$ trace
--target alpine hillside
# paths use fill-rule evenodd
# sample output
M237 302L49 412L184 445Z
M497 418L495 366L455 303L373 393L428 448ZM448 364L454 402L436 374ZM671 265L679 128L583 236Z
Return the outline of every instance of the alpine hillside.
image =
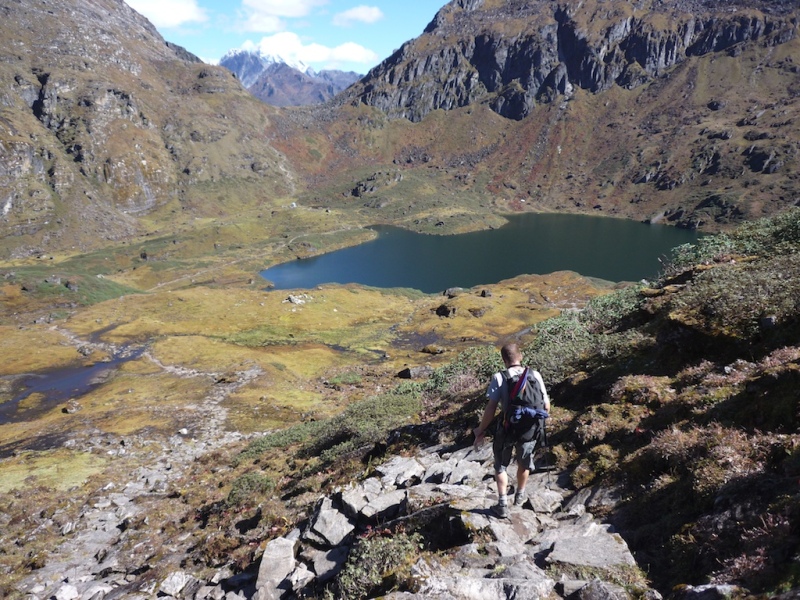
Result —
M341 110L311 111L277 143L292 156L317 187L313 197L338 206L355 186L347 166L376 165L360 181L373 191L351 203L375 219L398 220L407 226L421 228L444 221L445 228L463 212L533 210L582 212L672 223L678 226L717 230L740 222L781 211L797 202L798 70L797 10L795 4L780 2L570 2L456 1L447 4L418 38L410 41L335 100ZM447 204L445 220L431 214L428 222L408 207L425 202L426 191ZM367 178L398 170L408 174L404 182L382 191ZM312 123L323 131L311 143L304 143ZM443 212L433 199L426 206L430 213Z
M86 2L33 1L0 3L0 35L4 41L0 57L0 236L3 252L18 256L35 255L58 247L75 251L116 243L158 229L161 222L169 222L171 231L188 228L195 218L216 217L257 207L266 194L279 194L287 189L284 161L261 133L272 118L271 110L252 98L226 69L204 64L183 49L167 44L148 21L121 0L90 0Z
M424 31L366 76L322 105L271 107L249 93L265 70L252 56L233 69L209 65L165 40L122 0L0 0L0 494L0 597L23 600L128 599L220 600L317 599L471 600L489 598L703 600L710 598L797 598L800 587L800 289L800 47L797 2L718 0L456 0L443 7ZM510 279L430 294L412 289L326 283L307 290L275 291L257 274L267 266L366 242L380 223L441 235L502 226L510 212L592 213L712 232L672 252L653 281L611 283L570 271L520 274ZM486 381L501 367L499 346L510 339L520 343L526 363L542 373L552 400L547 449L508 519L495 518L491 447L473 449L473 431L485 408Z
M336 214L334 229L388 222L420 231L450 233L500 225L504 213L523 211L585 212L715 231L782 211L797 202L798 100L796 6L775 0L742 7L735 3L524 2L454 1L442 8L423 33L325 105L280 110L256 101L241 85L260 86L275 98L283 95L274 84L261 80L265 65L253 56L234 66L239 80L222 67L208 66L162 39L148 22L119 0L51 4L43 1L2 3L2 82L0 241L8 255L22 257L111 246L148 234L169 235L206 226L208 218L256 219L267 208L295 205ZM296 98L308 83L290 72Z

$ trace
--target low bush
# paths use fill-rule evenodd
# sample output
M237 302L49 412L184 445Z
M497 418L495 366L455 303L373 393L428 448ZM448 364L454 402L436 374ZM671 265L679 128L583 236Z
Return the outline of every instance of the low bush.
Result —
M589 332L600 333L619 328L621 324L640 311L643 300L640 292L643 287L642 283L625 287L610 294L603 295L592 299L583 311L579 312L579 320Z
M455 381L471 380L486 383L493 374L503 368L501 357L497 349L491 346L472 347L458 354L454 360L435 370L429 379L423 385L423 392L429 394L446 394Z
M800 297L797 284L800 279L800 255L795 254L762 260L756 263L720 265L697 276L682 294L676 295L671 306L695 317L706 330L736 337L749 337L759 333L762 318L771 317L777 326L800 318Z
M273 490L275 486L275 482L269 477L257 472L248 472L234 480L226 499L226 505L229 507L237 507L257 504L259 498Z
M344 454L356 449L385 439L390 430L412 420L420 411L422 407L419 395L411 393L400 393L395 391L352 404L341 414L321 423L313 438L305 447L301 454L311 457L317 457L324 463L329 463Z
M408 579L411 565L418 557L421 546L421 536L414 534L397 533L391 537L372 537L363 539L354 547L336 581L333 590L329 590L326 597L330 599L355 600L372 597L404 586L404 581Z
M286 448L290 446L303 443L316 434L316 432L324 426L324 422L310 421L312 422L301 423L285 429L270 433L261 437L255 439L234 459L234 464L238 465L245 461L255 459L271 449L282 448Z
M794 208L778 216L747 223L731 233L725 233L700 238L696 244L685 244L674 249L665 269L665 275L670 276L701 263L718 262L733 255L742 255L767 257L797 252L800 241L800 209Z

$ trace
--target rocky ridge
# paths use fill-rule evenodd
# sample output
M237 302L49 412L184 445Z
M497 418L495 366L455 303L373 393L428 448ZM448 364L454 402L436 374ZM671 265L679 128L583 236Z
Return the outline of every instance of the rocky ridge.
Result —
M342 96L341 100L374 106L392 116L419 121L435 109L449 110L482 102L503 116L519 121L531 113L537 103L546 103L564 95L567 99L579 88L596 94L617 85L630 90L653 81L689 57L724 51L736 53L739 45L752 41L770 46L787 42L796 36L796 23L781 3L761 3L762 12L750 5L701 3L694 7L680 3L581 2L577 3L465 0L455 0L442 8L420 37L403 45L394 55L370 72L365 79Z

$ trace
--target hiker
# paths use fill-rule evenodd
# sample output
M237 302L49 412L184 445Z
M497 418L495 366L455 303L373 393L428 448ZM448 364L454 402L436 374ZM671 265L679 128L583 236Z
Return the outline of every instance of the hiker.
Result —
M507 518L509 514L507 494L508 484L507 468L511 461L512 451L514 449L517 462L517 483L514 504L519 507L526 501L525 488L530 473L534 466L533 458L537 443L543 434L544 421L550 409L550 401L540 372L521 366L522 354L516 343L508 343L501 348L501 356L506 369L494 374L488 386L487 393L488 402L478 427L473 430L475 437L475 448L483 443L487 429L495 416L496 408L500 405L503 417L498 424L493 443L495 477L499 499L498 504L492 507L492 511L501 518ZM536 417L530 417L520 426L515 427L511 422L510 407L512 406L511 397L515 389L520 390L523 386L532 386L526 390L529 398L536 398Z

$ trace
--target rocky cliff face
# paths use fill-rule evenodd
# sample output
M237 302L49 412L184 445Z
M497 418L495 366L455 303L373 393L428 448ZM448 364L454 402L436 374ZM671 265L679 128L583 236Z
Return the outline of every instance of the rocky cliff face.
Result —
M253 179L279 160L275 152L255 135L268 117L225 69L204 65L183 49L166 43L148 21L120 0L89 0L85 2L56 2L35 0L24 2L0 2L0 35L4 41L0 54L0 238L17 255L36 254L55 248L90 248L105 238L121 239L145 230L139 217L164 212L160 219L188 208L192 213L198 208L197 186L233 179Z
M480 102L489 105L495 112L512 119L521 119L530 114L535 104L571 95L579 88L596 94L615 85L630 89L649 83L689 57L724 51L737 52L737 45L752 41L766 45L780 44L795 38L797 21L782 11L783 3L763 3L760 10L737 3L677 3L579 2L456 0L442 8L420 38L410 41L372 72L346 96L348 100L378 107L389 115L418 121L435 109L447 110Z

